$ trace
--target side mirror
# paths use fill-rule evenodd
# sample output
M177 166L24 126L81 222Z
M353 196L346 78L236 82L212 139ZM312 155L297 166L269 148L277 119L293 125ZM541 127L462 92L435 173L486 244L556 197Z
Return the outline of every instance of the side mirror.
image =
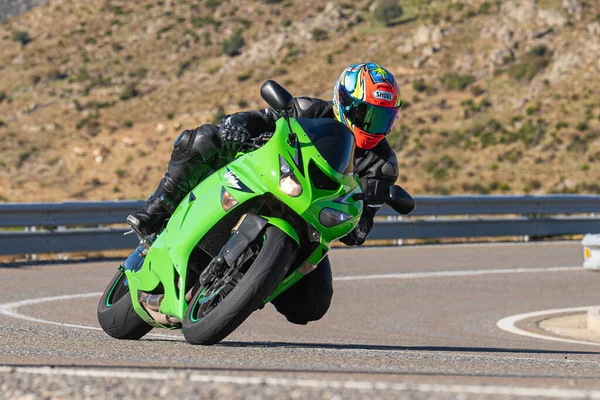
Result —
M416 204L414 199L406 190L401 187L397 185L392 185L389 189L389 198L385 202L393 208L397 212L404 215L408 214L414 209Z
M292 104L293 100L293 96L289 92L276 82L272 80L267 80L262 86L260 90L261 97L268 103L270 107L277 111L282 111L288 109Z

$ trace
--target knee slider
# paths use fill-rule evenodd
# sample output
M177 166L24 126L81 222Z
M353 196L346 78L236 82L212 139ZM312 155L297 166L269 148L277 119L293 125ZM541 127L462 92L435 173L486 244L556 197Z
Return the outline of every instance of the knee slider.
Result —
M193 151L198 154L206 161L210 159L215 154L221 146L221 141L218 132L218 127L214 125L206 124L196 129L196 133L192 147Z

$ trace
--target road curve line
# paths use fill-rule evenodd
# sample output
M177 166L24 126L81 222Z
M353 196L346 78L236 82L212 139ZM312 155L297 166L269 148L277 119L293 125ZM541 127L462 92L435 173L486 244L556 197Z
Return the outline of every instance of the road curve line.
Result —
M29 299L16 302L6 303L0 305L0 315L3 315L27 321L46 324L90 330L100 330L102 328L82 325L63 323L33 317L22 314L16 311L23 306L34 305L54 301L68 300L98 296L102 295L102 292L95 292L93 293L87 293L67 295L46 297L42 298Z
M307 388L328 389L383 390L383 391L437 393L498 395L543 398L576 399L600 399L600 391L568 388L545 388L502 386L430 384L414 383L395 383L371 381L341 380L324 380L314 379L227 375L203 375L195 373L178 373L171 370L142 371L97 369L89 368L21 367L0 368L0 373L12 373L33 374L51 376L69 376L103 378L136 379L171 380L178 378L194 382L222 384L286 387L290 386Z
M431 278L454 277L476 276L492 274L530 273L547 272L552 272L581 271L586 270L580 266L574 266L572 267L559 267L537 268L524 268L502 269L478 270L441 271L432 272L414 273L384 274L346 276L334 277L334 281L368 280L377 279L422 279Z
M499 274L545 272L583 271L584 267L575 267L524 268L484 270L442 271L417 273L387 274L347 276L335 277L333 281L371 280L374 279L419 279L468 276L476 276L492 274ZM32 317L22 314L17 311L21 307L55 301L70 300L81 298L93 297L102 295L102 292L94 292L90 293L86 293L46 297L40 298L28 299L20 301L0 304L0 315L38 323L90 330L101 330L101 327L64 323ZM179 336L150 333L146 336L176 340L180 340Z
M69 300L92 297L98 297L102 295L102 292L92 292L90 293L85 293L68 295L54 296L39 298L29 299L10 303L0 304L0 315L3 315L14 318L38 323L47 324L65 327L89 330L102 331L100 327L84 325L65 323L37 318L22 314L17 311L21 307L55 301ZM150 333L145 336L148 336L176 340L180 340L180 336Z
M514 325L519 321L526 319L548 315L562 313L586 311L594 306L585 306L583 307L577 307L545 310L520 314L503 318L496 323L497 327L507 332L523 336L531 337L540 339L557 341L578 344L583 344L587 345L600 346L600 343L599 343L562 338L548 335L544 335L530 332L518 328Z

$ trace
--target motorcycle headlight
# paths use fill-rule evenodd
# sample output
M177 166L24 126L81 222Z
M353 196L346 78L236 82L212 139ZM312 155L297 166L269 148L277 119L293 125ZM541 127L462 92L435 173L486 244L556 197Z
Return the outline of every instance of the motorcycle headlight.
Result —
M280 154L280 187L283 192L292 197L299 197L302 193L303 189L300 183L293 173L289 165Z
M225 188L222 188L221 193L221 204L223 208L226 212L228 211L239 203Z
M340 224L349 220L353 216L351 215L334 209L328 208L323 208L319 215L319 220L322 225L326 227L332 227Z

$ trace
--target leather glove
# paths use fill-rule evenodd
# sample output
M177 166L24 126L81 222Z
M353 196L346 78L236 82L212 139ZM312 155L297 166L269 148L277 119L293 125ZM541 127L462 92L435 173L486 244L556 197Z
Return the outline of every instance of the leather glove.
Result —
M232 144L244 142L251 136L249 131L246 128L246 121L242 118L234 114L225 118L222 122L219 131L219 135L222 141L226 143L228 142Z
M358 246L362 245L365 241L373 226L373 221L377 208L367 207L365 206L359 222L355 228L348 234L340 239L341 242L349 246Z

